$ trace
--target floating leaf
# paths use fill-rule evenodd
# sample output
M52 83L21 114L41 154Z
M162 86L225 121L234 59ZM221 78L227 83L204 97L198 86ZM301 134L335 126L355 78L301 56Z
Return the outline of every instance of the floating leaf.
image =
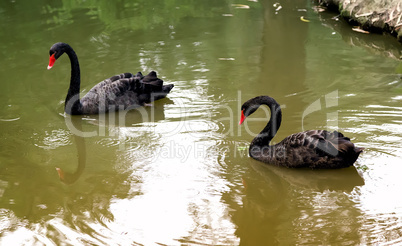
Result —
M311 22L303 17L305 16L301 16L300 19L301 21L306 22Z
M249 9L250 7L250 6L242 4L232 4L232 6L237 8L244 9Z
M352 28L353 31L361 33L369 34L370 32L364 30L359 27L354 27L356 28Z

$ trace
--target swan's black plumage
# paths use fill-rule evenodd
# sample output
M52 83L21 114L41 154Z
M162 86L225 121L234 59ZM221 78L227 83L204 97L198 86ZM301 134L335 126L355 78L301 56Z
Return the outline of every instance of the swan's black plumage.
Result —
M56 43L49 50L50 57L48 69L52 67L54 63L62 54L66 53L69 57L71 65L71 76L70 85L65 102L65 112L69 114L96 114L137 107L165 97L174 86L173 84L163 85L163 80L157 78L157 73L153 71L144 77L140 72L136 74L129 73L125 73L113 76L97 84L83 97L79 99L80 87L80 69L78 59L74 50L67 43Z
M352 166L364 148L356 147L350 140L341 133L336 131L331 132L324 130L311 130L293 134L287 137L275 145L268 145L281 125L282 115L279 104L272 98L268 96L260 96L251 99L244 103L241 108L242 114L240 124L245 120L245 118L253 113L262 105L267 105L271 111L271 115L269 121L266 126L253 140L250 145L249 154L255 159L263 162L285 167L296 168L306 167L315 169L322 168L343 168Z

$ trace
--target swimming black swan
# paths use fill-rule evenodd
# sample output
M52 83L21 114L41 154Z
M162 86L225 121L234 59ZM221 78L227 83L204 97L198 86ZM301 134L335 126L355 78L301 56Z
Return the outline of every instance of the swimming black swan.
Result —
M131 73L125 73L108 78L94 86L83 98L79 99L80 87L80 69L78 59L76 54L70 45L60 42L54 44L49 51L50 56L48 69L51 69L55 62L62 54L67 53L71 63L71 76L70 85L65 102L65 112L72 115L89 114L96 114L137 107L165 97L174 86L173 84L163 85L163 80L157 78L157 74L153 71L144 77L140 72L135 75Z
M272 98L268 96L261 96L250 99L241 106L241 118L239 124L242 124L246 117L252 114L262 105L266 105L270 108L271 114L269 121L265 128L254 138L250 145L249 152L250 156L255 159L267 163L292 168L300 168L305 167L314 169L325 168L331 169L336 168L343 168L352 166L364 148L357 147L346 137L343 134L336 131L331 132L324 130L311 130L293 134L285 138L279 143L275 145L268 145L275 135L281 124L282 116L280 105Z

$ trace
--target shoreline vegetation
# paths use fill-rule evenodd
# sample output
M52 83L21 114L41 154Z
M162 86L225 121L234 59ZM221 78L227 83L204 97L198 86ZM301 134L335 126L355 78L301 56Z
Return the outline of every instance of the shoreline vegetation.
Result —
M341 17L343 18L352 25L359 26L353 31L376 33L388 33L397 38L397 39L402 44L402 1L386 0L374 0L370 1L364 0L316 0L320 5L329 9L330 10L339 12Z

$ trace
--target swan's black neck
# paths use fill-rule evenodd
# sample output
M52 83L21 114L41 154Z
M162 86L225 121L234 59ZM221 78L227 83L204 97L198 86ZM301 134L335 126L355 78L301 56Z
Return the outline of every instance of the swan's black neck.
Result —
M86 164L86 146L85 141L83 136L80 136L74 133L74 137L78 156L78 164L77 169L73 172L64 172L62 169L58 168L57 170L60 178L63 183L68 184L72 184L76 182L81 176L85 168ZM82 119L80 118L70 118L71 122L74 126L76 130L82 132Z
M270 109L271 113L269 121L265 127L253 140L250 145L250 150L254 146L268 147L270 142L276 134L281 124L282 116L282 114L280 106L273 98L266 96L260 96L262 97L257 97L255 101L253 102L252 102L254 107L258 107L261 105L267 105Z
M79 65L78 58L74 50L67 44L65 44L64 50L65 52L69 57L71 65L71 74L70 85L67 96L66 95L65 106L65 112L69 114L81 114L81 107L79 95L80 91L80 69Z

